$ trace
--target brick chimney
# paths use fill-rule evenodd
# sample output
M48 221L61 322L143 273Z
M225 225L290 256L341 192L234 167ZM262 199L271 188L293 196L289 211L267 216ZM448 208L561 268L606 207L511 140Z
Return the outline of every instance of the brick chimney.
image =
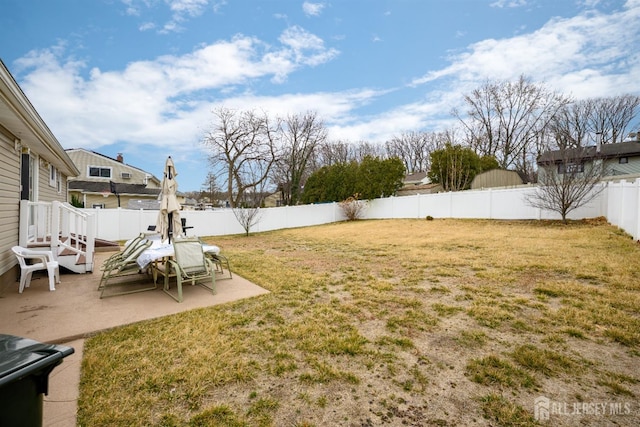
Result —
M116 160L121 163L123 163L123 157L122 153L118 153L117 156Z

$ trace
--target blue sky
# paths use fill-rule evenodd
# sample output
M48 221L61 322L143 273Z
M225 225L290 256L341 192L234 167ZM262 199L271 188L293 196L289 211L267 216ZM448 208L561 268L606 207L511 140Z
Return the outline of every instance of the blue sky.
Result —
M455 124L449 112L462 104L462 96L489 80L517 79L522 74L577 99L640 92L640 0L335 0L329 1L251 0L2 0L0 19L0 56L64 148L88 148L112 157L122 152L126 163L161 177L167 155L174 158L181 192L200 189L210 168L202 141L213 120L212 110L218 107L264 110L273 116L314 110L325 123L331 140L383 142L406 131L441 131Z

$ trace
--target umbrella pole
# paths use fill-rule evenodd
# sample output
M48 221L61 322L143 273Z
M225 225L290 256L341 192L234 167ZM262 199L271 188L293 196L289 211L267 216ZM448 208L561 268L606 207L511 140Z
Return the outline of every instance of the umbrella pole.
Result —
M171 239L173 230L173 218L172 220L173 214L174 213L170 212L168 214L168 234L167 232L169 243L171 243Z

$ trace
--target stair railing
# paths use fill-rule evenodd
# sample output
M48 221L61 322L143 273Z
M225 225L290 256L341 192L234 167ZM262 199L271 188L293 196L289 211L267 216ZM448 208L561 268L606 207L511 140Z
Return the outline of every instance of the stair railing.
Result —
M54 242L59 249L58 254L66 249L76 254L78 259L83 254L85 258L86 270L93 271L93 256L95 248L95 240L96 228L95 215L87 213L74 207L68 203L64 202L54 201L52 211L52 247Z
M48 245L53 253L55 258L66 249L76 254L76 260L83 255L85 259L85 271L93 271L93 261L95 248L96 226L96 218L94 214L90 214L76 208L68 203L56 201L52 202L33 202L25 200L20 200L20 209L19 244L24 247Z

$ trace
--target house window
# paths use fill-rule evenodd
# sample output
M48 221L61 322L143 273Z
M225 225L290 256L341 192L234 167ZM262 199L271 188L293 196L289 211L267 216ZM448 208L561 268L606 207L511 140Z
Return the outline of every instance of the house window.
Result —
M105 208L105 204L103 203L99 204L92 204L92 208L98 208L103 209Z
M54 165L49 165L49 186L57 188L58 180L58 172Z
M562 164L562 163L558 165L558 172L559 174L570 173L577 173L584 172L584 164L582 163L572 163Z
M628 157L620 157L619 160L619 164L627 164L628 162Z
M111 172L111 168L105 167L89 166L88 169L88 176L90 177L107 178L111 178L112 174Z

